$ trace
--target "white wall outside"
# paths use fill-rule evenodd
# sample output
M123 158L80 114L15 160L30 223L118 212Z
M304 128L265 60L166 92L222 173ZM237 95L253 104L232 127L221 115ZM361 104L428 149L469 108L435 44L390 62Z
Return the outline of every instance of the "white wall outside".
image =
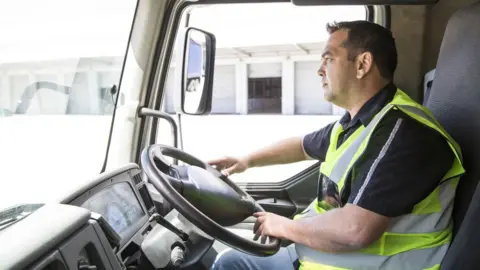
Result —
M169 113L175 113L175 101L174 97L175 87L175 69L174 67L170 67L167 75L167 79L165 84L165 88L166 92L163 98L164 108L165 111Z
M220 65L215 67L215 73L213 87L212 109L212 113L232 114L236 114L236 78L235 65Z
M282 62L282 114L287 115L295 115L295 82L296 78L295 73L295 62L291 60L286 60Z
M248 78L259 78L278 77L282 77L282 64L280 63L252 63L248 65Z
M321 78L316 74L320 63L314 61L295 62L295 114L317 114L328 115L332 114L332 105L323 98L323 91L321 87Z

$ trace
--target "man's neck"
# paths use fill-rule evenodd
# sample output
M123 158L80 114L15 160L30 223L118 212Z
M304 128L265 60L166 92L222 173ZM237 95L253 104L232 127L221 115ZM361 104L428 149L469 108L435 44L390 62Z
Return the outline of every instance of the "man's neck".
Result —
M356 94L355 96L351 98L352 103L351 104L347 110L349 112L351 119L353 119L367 101L371 99L374 96L390 82L382 81L381 82L373 83L367 86L360 87L354 91Z

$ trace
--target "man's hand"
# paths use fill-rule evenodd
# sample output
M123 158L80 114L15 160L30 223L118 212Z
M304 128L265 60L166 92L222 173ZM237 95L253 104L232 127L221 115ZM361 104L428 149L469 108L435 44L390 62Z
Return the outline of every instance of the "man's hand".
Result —
M261 235L261 243L265 243L267 236L286 239L287 231L288 230L293 221L289 219L282 216L271 213L263 212L258 212L253 214L257 219L253 230L255 234L254 241L256 241Z
M248 162L246 159L230 157L224 157L219 159L210 161L207 163L213 166L216 166L216 169L222 172L222 174L226 175L227 177L235 173L240 173L246 171L248 168Z

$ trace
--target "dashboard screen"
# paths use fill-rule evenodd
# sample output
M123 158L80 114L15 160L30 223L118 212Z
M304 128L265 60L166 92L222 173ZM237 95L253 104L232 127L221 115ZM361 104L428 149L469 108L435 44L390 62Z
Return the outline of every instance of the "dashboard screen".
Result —
M102 215L105 219L119 235L120 235L145 215L145 214L130 185L126 182L122 182L113 185L97 193L86 201L82 206L83 207Z

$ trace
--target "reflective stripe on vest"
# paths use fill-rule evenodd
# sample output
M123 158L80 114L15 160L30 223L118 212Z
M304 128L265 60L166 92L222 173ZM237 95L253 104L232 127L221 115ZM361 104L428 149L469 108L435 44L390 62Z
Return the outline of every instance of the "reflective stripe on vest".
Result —
M451 230L451 218L456 187L460 176L464 173L462 162L461 152L457 144L430 114L426 108L416 103L400 90L398 89L394 99L377 114L366 127L360 127L337 149L338 136L343 129L339 123L335 125L330 139L330 143L325 160L320 167L320 172L332 181L336 183L339 191L343 189L344 183L355 163L364 152L371 136L376 127L383 117L392 109L400 110L417 121L437 131L445 138L456 157L452 166L435 190L413 208L412 213L392 219L390 226L378 240L364 249L354 252L338 254L325 253L311 249L301 244L296 244L296 248L301 264L301 269L414 269L435 269L441 262L452 236ZM319 215L331 209L325 202L314 200L302 213L294 218L295 219Z
M434 269L439 266L450 245L446 244L439 247L407 251L391 256L385 256L369 255L357 253L347 256L343 254L329 254L316 252L300 244L297 248L297 252L301 252L303 255L301 259L309 263L302 262L302 269L328 270L333 269L353 269L357 270L366 269L370 270L375 269L381 269L404 270L410 269L414 270L427 269Z

